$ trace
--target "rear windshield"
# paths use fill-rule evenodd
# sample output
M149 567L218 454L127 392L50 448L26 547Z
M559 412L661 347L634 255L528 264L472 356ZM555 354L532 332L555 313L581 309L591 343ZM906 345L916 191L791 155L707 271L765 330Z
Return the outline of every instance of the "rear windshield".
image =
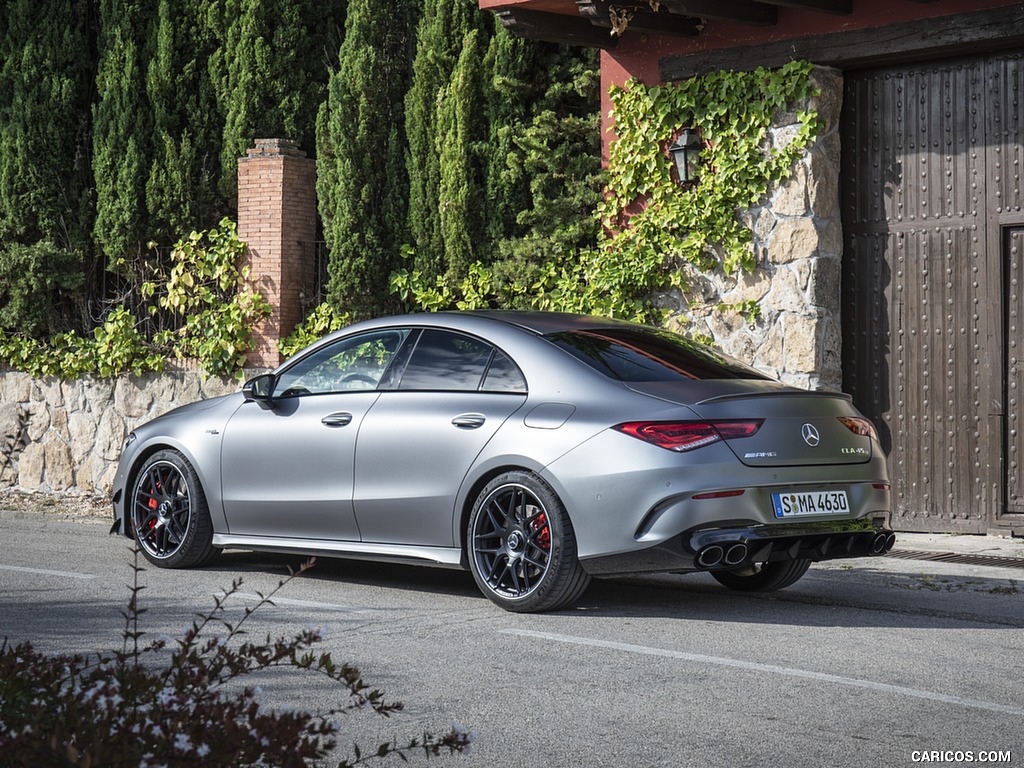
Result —
M621 328L559 332L546 337L556 345L610 378L626 382L641 382L722 379L768 379L771 378L714 349L671 332L658 329L625 326Z

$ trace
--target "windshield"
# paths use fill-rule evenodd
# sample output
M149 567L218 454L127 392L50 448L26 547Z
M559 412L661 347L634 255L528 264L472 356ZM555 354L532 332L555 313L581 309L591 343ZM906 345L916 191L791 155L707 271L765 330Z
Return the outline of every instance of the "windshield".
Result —
M545 336L553 343L608 377L625 382L641 382L719 379L771 379L764 374L712 348L668 331L652 328L623 326L616 328L560 332Z

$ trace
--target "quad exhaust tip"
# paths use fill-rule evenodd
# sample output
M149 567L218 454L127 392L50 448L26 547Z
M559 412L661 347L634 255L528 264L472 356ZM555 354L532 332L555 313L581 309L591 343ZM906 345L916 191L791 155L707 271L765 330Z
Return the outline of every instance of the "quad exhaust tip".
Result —
M695 565L700 569L735 568L747 562L751 554L748 544L743 542L721 542L707 545L698 552L695 558ZM866 553L864 548L866 539L860 537L858 546L860 554L883 555L892 550L896 540L895 532L887 531L879 531L866 542ZM856 539L850 538L846 546L847 557L853 554L850 549ZM828 553L821 552L822 559L828 559ZM791 556L797 556L795 550Z

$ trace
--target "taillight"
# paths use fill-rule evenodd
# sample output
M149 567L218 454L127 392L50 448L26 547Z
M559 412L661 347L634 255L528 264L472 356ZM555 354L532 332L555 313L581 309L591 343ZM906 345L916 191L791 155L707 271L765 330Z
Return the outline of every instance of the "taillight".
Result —
M871 421L862 417L838 417L839 421L852 432L857 435L877 439L877 433L875 427Z
M678 452L685 452L697 449L725 439L749 437L755 434L763 423L763 419L752 420L702 421L658 422L629 422L614 426L616 430L666 449Z

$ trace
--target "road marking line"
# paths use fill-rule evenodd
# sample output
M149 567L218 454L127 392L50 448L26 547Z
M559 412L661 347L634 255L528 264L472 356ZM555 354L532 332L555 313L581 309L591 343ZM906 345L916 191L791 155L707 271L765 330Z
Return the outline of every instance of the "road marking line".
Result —
M781 675L862 688L879 692L907 696L977 709L1024 717L1024 708L949 695L913 688L774 665L656 648L552 633L527 630L509 629L500 632L508 634L645 655L674 659L697 663L737 668L752 671Z
M278 597L274 597L270 601L276 605L283 605L330 610L352 613L370 613L374 609L313 601L309 601ZM249 593L239 592L234 595L241 599L257 602L263 599L265 599L254 593Z
M86 580L96 578L96 574L89 574L73 572L43 569L4 565L0 565L0 570L5 570L29 573L58 576L67 578L84 579Z

